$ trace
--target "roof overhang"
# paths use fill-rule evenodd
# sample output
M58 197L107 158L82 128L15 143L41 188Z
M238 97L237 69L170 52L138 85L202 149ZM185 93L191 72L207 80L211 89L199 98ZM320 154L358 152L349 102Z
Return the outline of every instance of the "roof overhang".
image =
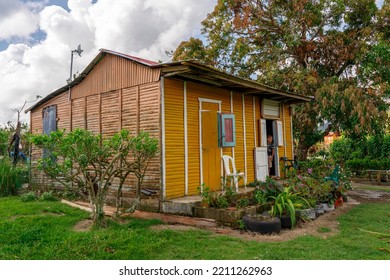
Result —
M156 65L151 67L161 67L162 75L164 77L174 77L189 81L199 82L210 85L214 87L222 88L248 95L254 95L274 100L281 101L292 104L311 101L314 98L292 93L291 93L261 84L257 82L250 80L237 77L218 70L195 61L180 61L169 63Z

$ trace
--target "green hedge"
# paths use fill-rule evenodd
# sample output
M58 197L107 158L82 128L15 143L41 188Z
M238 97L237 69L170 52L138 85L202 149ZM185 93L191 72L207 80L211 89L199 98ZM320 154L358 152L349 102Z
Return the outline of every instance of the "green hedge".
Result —
M368 137L364 139L354 140L346 137L342 137L334 141L330 147L330 157L338 163L343 165L346 161L350 160L359 159L364 159L366 158L376 160L390 157L390 133L382 136L376 136Z
M357 175L361 175L364 174L365 170L373 169L376 170L390 170L390 158L374 159L366 158L362 158L364 159L357 159L347 160L345 163L345 167L347 168L353 173Z

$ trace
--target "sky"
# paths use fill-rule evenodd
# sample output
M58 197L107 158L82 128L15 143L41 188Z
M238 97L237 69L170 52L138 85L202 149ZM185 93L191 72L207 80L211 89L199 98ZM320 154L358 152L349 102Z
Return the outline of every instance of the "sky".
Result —
M102 48L108 49L140 57L151 60L168 62L170 58L165 55L165 51L175 50L181 41L188 40L191 36L200 37L201 22L213 9L218 0L0 0L0 126L11 120L14 124L17 119L17 113L11 109L21 109L26 100L26 108L33 105L37 95L45 96L66 84L70 74L71 51L76 49L80 43L83 50L80 58L76 53L73 62L73 73L82 72ZM22 113L20 118L24 122L29 122L29 115Z
M80 73L98 53L99 49L104 48L140 57L151 60L168 62L170 58L165 55L165 51L175 50L182 41L187 40L191 37L200 37L201 22L213 9L218 0L0 0L0 126L10 121L16 123L17 115L13 109L20 109L27 100L26 108L31 106L37 95L45 96L65 85L69 76L71 51L76 49L80 43L83 50L81 57L74 55L73 73ZM29 122L29 115L22 113L20 118L24 122ZM378 6L382 6L384 0L376 0Z

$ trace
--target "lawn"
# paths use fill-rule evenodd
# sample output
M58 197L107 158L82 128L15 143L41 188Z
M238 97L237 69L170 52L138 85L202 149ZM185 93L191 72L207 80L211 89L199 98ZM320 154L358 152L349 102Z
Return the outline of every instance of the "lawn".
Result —
M239 259L243 260L264 259L276 260L285 259L352 259L390 259L390 204L363 204L356 207L346 214L339 217L340 227L340 233L327 239L311 236L304 236L286 242L264 243L243 240L214 234L204 230L183 231L165 230L152 230L149 226L162 223L157 220L148 220L129 219L121 223L110 221L108 229L95 229L85 232L77 232L73 230L74 225L88 217L88 213L70 207L57 202L23 202L16 198L0 198L0 259L35 259L39 260L58 259L89 259L93 260L102 259L132 259L147 260L170 259ZM358 230L358 228L381 233L388 236L380 235Z

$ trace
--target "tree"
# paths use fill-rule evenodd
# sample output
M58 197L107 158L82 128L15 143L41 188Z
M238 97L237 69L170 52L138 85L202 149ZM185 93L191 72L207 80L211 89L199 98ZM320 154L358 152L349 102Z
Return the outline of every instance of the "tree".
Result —
M278 0L219 0L214 10L202 23L202 31L207 43L202 49L195 52L204 54L203 61L227 72L247 78L253 78L262 83L285 90L309 96L314 96L313 102L296 106L294 121L295 136L299 141L298 147L300 158L305 158L310 147L321 139L330 129L341 130L350 137L358 138L368 134L381 133L388 117L386 113L387 107L383 99L385 92L390 88L389 81L382 75L388 67L388 59L376 59L375 63L384 71L369 71L369 54L373 52L382 58L388 56L389 12L389 0L385 0L382 8L378 10L374 0L298 0L294 1ZM190 48L192 44L183 41L173 54L173 59L193 58L194 51ZM327 130L320 130L318 126L326 121L331 123ZM386 48L381 48L382 52L375 52L381 42L387 44ZM198 43L194 46L198 49L203 46Z
M157 140L149 137L147 133L143 132L138 136L132 138L129 132L125 130L120 131L112 137L105 139L100 135L94 135L91 131L79 129L76 129L68 133L64 131L57 131L53 132L49 135L33 135L31 138L32 143L45 151L43 156L39 162L39 166L45 173L49 177L67 187L72 184L78 188L84 188L87 190L91 208L92 218L95 225L100 226L105 224L104 218L105 216L103 208L106 196L110 186L114 183L115 178L119 178L121 189L129 173L133 173L143 178L146 171L147 163L157 152ZM137 189L139 197L141 187L140 182ZM138 154L140 158L133 158L134 154ZM140 151L137 149L148 149L148 151ZM140 143L144 145L137 145Z

